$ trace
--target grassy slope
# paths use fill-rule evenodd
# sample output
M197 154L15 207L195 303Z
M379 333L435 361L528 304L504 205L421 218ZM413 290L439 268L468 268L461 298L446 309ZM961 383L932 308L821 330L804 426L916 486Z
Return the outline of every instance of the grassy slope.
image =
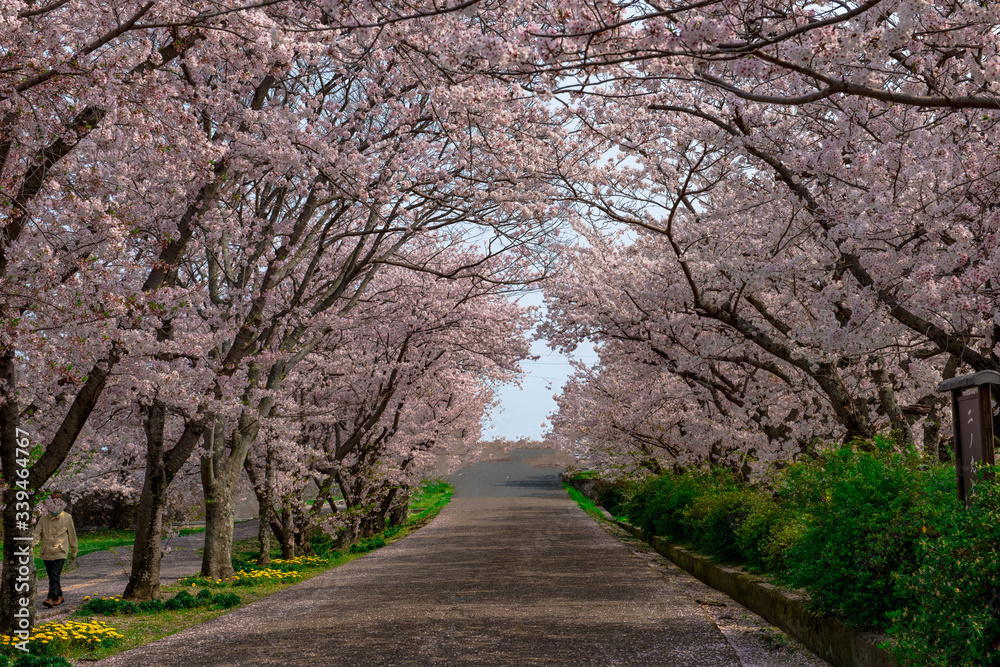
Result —
M589 516L599 521L608 521L601 510L597 506L593 500L585 496L577 490L565 482L562 484L567 491L571 499L575 501Z

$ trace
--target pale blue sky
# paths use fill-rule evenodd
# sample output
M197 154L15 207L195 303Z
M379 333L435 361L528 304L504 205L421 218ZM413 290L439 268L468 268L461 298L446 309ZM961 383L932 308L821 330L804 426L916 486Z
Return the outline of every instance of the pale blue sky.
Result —
M483 439L502 437L514 440L522 436L539 440L543 433L542 422L548 422L548 415L556 410L556 405L552 395L560 393L563 385L573 370L565 356L550 349L545 340L532 343L532 353L540 357L537 361L527 361L522 364L525 374L520 387L508 384L499 390L499 407L493 411L492 425L488 420L483 427ZM541 306L543 301L541 292L533 292L521 298L520 304ZM596 361L596 355L591 346L576 350L575 357L588 362Z

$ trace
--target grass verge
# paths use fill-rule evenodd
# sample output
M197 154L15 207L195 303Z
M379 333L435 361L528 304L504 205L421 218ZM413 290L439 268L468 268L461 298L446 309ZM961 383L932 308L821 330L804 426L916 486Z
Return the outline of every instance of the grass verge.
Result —
M564 481L563 486L568 493L571 499L574 500L583 511L596 520L606 522L610 522L604 515L593 500L583 494Z

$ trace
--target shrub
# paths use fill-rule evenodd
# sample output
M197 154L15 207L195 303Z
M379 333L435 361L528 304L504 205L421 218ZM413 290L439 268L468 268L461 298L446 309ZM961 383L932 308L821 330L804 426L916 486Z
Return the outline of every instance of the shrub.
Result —
M139 613L139 606L132 602L122 600L118 597L102 597L100 598L87 598L81 607L81 611L85 613L107 616L118 614L123 614L127 615Z
M322 557L329 557L331 552L334 551L334 541L332 537L322 531L314 531L309 538L310 545L314 553Z
M164 603L164 608L168 610L175 610L190 609L198 605L194 597L190 595L187 591L180 591L171 599Z
M201 604L211 604L213 597L213 593L208 589L201 589L195 597L196 603Z
M830 451L819 462L789 467L785 490L788 501L801 503L808 517L802 537L792 544L788 553L788 580L793 585L804 588L810 593L813 605L821 611L840 614L849 624L883 629L887 622L886 612L913 605L913 593L897 586L896 575L911 575L919 565L917 550L924 526L955 507L953 484L945 491L939 468L929 469L921 465L917 452L893 453L891 441L876 439L874 452L859 452L849 446Z
M291 559L272 559L269 568L283 572L296 572L305 568L319 566L328 564L327 558L318 556L298 556Z
M141 613L157 613L162 611L166 608L162 600L152 599L138 603L138 608Z
M360 540L349 548L350 553L360 554L369 552L378 548L384 547L386 543L384 538L380 536L374 536L376 537L367 538Z
M746 565L748 570L758 572L769 571L780 572L785 569L784 560L787 550L801 535L801 529L797 532L787 530L792 526L802 527L801 519L795 513L779 504L769 492L759 490L746 495L743 520L735 528L735 541L740 560Z
M233 586L251 586L282 581L292 581L302 578L301 572L293 571L286 572L272 568L262 568L256 569L238 571L233 579Z
M238 605L241 603L241 599L238 595L231 593L223 593L217 594L212 598L212 605L219 608L225 608L227 609Z
M689 537L682 519L683 511L711 486L711 475L696 469L677 475L668 474L657 478L652 478L641 484L631 498L626 502L624 510L629 522L646 530L677 540L684 540Z
M704 494L694 499L681 514L681 520L685 528L685 533L690 535L695 546L704 551L730 561L739 561L742 555L738 533L743 526L755 501L755 493L749 489L725 489L718 492Z
M766 541L762 545L758 544L762 561L762 570L778 574L786 573L790 565L789 560L789 554L793 546L799 541L806 531L806 518L801 514L784 508L772 526Z
M609 484L601 490L596 501L598 505L602 506L610 512L614 517L621 513L623 504L628 490L628 484L622 481L617 481Z
M914 573L899 576L899 584L907 593L908 604L889 614L892 622L889 632L897 642L894 651L901 664L970 667L1000 664L1000 488L996 482L980 482L977 486L977 498L968 510L951 512L940 536L930 530L920 542L917 556L920 566Z

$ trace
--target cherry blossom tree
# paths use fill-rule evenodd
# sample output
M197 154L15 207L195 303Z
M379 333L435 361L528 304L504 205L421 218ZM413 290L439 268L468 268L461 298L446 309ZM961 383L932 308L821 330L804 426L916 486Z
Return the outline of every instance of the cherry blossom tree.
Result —
M322 237L346 248L345 239L379 237L349 264L339 290L327 283L308 294L328 309L364 281L362 265L391 258L393 245L427 227L466 220L514 223L543 217L543 210L527 211L534 199L516 195L510 169L477 172L491 187L463 191L465 206L452 209L449 176L470 170L479 153L507 148L483 133L481 92L427 86L416 92L410 85L423 81L416 72L396 79L434 32L435 22L468 7L391 3L328 9L305 2L280 2L248 7L159 3L106 6L59 2L41 6L17 2L5 9L0 167L5 202L0 268L3 290L0 429L4 479L14 480L18 442L33 448L29 489L38 490L64 462L110 385L135 403L147 448L131 596L152 595L159 551L160 507L166 487L207 431L212 439L223 422L239 422L241 400L272 367L275 339L259 338L278 317L270 291L321 254L317 218L344 234ZM401 137L420 137L429 124L436 124L436 174L402 168L431 154L416 147L368 174L383 147ZM217 246L258 258L247 274L266 266L264 281L252 285L229 273L221 295L211 291L212 275L231 268L211 251ZM9 628L17 493L11 486L5 495L5 559L2 617ZM386 42L406 46L392 53L374 46L387 30ZM472 139L458 152L451 131ZM514 246L527 248L529 233L520 233ZM381 67L384 77L366 78L365 72ZM241 206L264 216L239 215ZM418 200L407 205L407 188Z
M742 410L768 439L786 439L797 421L811 413L823 437L865 437L889 427L908 440L921 429L927 449L936 453L943 406L933 389L942 376L997 367L1000 349L996 278L998 265L992 145L997 103L987 74L996 61L996 18L989 8L883 2L820 7L793 3L766 7L749 3L543 3L511 41L510 56L493 70L565 108L568 126L578 137L577 147L559 146L565 191L587 217L636 229L633 256L646 272L622 278L617 294L587 313L574 312L598 283L610 252L572 258L566 273L579 278L583 261L595 262L574 292L559 287L556 328L578 328L608 343L601 371L619 373L625 363L644 364L701 386L707 402L739 421ZM812 410L780 409L782 391L805 396ZM779 378L774 388L758 381Z
M471 449L479 440L479 424L495 384L513 378L519 361L529 353L524 335L530 324L518 308L501 296L508 288L476 279L446 278L399 268L380 273L349 319L349 325L334 333L299 365L289 381L291 388L272 423L283 440L295 443L293 457L269 440L261 441L245 465L257 493L284 552L307 546L309 533L318 525L337 535L341 544L381 530L392 511L405 507L410 490L436 466L439 457ZM336 489L347 508L339 513L330 499ZM318 509L330 501L331 514L322 518ZM307 491L318 492L311 507L305 504ZM280 495L281 511L269 507ZM269 467L273 481L269 487L266 478ZM284 481L285 493L275 493Z

